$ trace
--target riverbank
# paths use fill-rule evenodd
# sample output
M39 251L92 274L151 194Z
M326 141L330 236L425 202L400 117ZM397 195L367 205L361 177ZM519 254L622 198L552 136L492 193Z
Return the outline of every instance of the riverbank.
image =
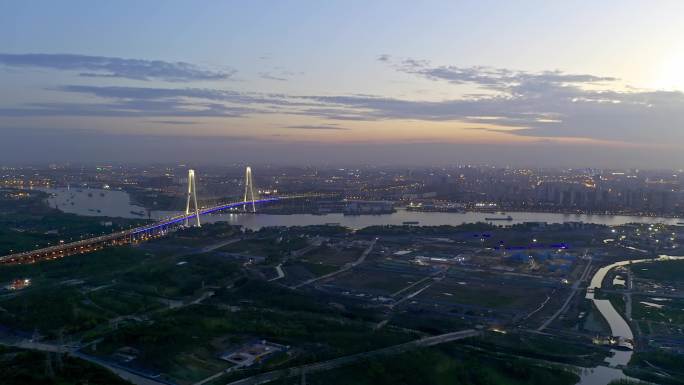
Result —
M616 262L598 269L592 278L587 290L585 298L591 300L608 324L611 330L611 335L619 340L624 348L628 348L633 343L634 335L629 323L622 317L608 299L595 299L595 290L600 289L607 274L613 269L617 267L640 263L676 260L684 260L684 256L676 256L660 255L659 257L651 259L628 260ZM613 350L614 354L611 358L607 359L608 365L615 367L626 366L632 358L633 350Z

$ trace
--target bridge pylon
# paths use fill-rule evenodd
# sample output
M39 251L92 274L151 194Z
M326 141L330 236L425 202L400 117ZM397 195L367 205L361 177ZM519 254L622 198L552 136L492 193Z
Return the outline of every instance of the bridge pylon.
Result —
M243 207L243 211L248 211L247 206L248 206L247 202L252 202L252 212L256 212L256 207L255 203L256 199L254 195L253 186L252 171L250 166L247 166L245 172L245 189L243 202L246 203Z
M191 214L190 208L192 199L194 205L194 209L196 221L196 226L201 228L199 209L197 202L196 189L195 173L193 169L189 169L188 172L188 184L187 201L185 213L187 215ZM185 225L188 226L189 224L189 218L186 218Z

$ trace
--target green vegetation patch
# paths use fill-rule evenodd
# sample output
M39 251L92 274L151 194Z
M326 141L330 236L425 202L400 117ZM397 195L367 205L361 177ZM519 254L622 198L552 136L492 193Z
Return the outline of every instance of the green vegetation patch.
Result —
M53 354L0 347L0 382L4 385L130 385L130 383L123 380L108 370L82 360L65 356L59 358Z
M629 376L656 383L663 384L684 384L684 355L662 351L651 351L649 352L635 352L630 360L629 367L625 372Z
M238 265L230 259L213 253L206 253L184 256L164 257L160 256L139 264L123 273L118 280L120 286L132 291L142 294L173 298L191 296L195 294L205 286L222 286L230 283L240 271Z
M633 296L632 300L633 304L632 317L637 320L643 320L659 322L670 324L676 324L680 325L684 324L684 299L670 298L666 299L656 298L648 296Z
M672 282L679 281L684 281L684 260L674 260L672 261L661 261L654 263L636 264L630 267L634 275L638 278L660 281L668 281Z
M307 383L314 385L345 385L349 384L362 385L421 385L425 384L444 385L478 385L482 384L503 385L520 385L575 384L579 378L576 374L548 365L536 365L520 359L502 360L483 354L465 351L453 346L428 348L396 355L375 358L350 366L319 373L313 373L307 376ZM287 384L296 384L297 380L292 379Z
M342 317L333 317L309 312L251 308L233 309L204 305L196 305L154 317L151 323L141 323L123 327L109 335L99 343L95 354L110 355L124 347L132 347L141 352L135 364L173 375L190 375L184 380L198 380L211 372L197 369L193 373L180 371L192 356L194 360L207 361L213 366L220 353L248 340L259 338L292 346L297 350L300 361L309 362L374 349L407 341L417 337L412 334L388 328L377 332L367 323Z

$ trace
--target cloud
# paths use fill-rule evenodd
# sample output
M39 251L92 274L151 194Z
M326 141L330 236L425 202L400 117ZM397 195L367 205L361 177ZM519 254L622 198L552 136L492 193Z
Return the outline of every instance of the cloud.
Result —
M661 143L684 140L684 94L677 92L656 91L638 92L592 91L573 86L560 86L546 83L532 85L526 84L511 88L507 95L476 98L435 101L420 101L381 97L339 96L310 96L311 99L328 105L328 108L309 108L306 113L328 119L381 120L393 120L456 121L493 124L504 127L527 129L505 131L511 134L544 137L576 137L616 141Z
M348 95L304 95L250 92L204 88L176 88L67 85L49 90L91 98L88 102L63 102L33 103L16 107L0 109L0 116L19 117L42 116L112 116L155 117L162 121L174 121L178 118L218 117L227 118L274 114L312 117L333 121L367 121L402 120L475 123L489 126L488 130L504 134L545 138L567 137L649 144L663 144L684 143L684 96L683 92L636 89L617 85L618 80L612 77L587 74L575 74L558 71L527 72L501 68L436 66L426 61L409 59L398 62L391 60L389 65L402 72L451 85L467 84L483 91L443 100L404 99L377 95L354 94ZM312 124L289 128L330 130L343 128L328 124Z
M456 163L483 164L560 167L594 167L598 166L621 168L630 167L679 168L684 160L684 152L676 150L653 151L649 149L636 148L627 153L621 148L548 142L538 143L491 143L483 144L443 142L379 143L335 143L316 141L298 141L298 136L293 134L294 140L275 137L224 136L138 135L123 133L108 133L91 130L66 130L53 127L41 129L37 128L30 130L19 128L0 128L0 162L7 164L31 164L67 161L75 164L111 162L140 163L180 162L191 165L230 163L297 165L344 165L355 166L371 164L396 166L437 165L452 165Z
M18 107L0 108L0 116L11 117L54 116L149 117L221 117L228 118L259 114L281 113L288 114L306 114L305 109L320 106L322 103L302 98L296 98L281 94L270 94L201 88L166 88L144 87L66 85L48 89L48 90L89 97L93 101L83 102L55 102L29 103Z
M14 54L0 53L0 65L19 68L37 68L78 72L81 77L122 78L138 80L162 80L174 82L180 82L214 80L225 80L230 78L235 71L216 71L205 69L189 63L181 62L170 62L158 60L128 59L123 58L69 54Z
M288 78L271 74L272 73L264 72L260 72L259 75L261 78L269 80L284 81L290 80Z
M507 69L482 66L465 67L449 66L433 66L429 61L406 59L393 67L399 71L424 77L433 80L441 80L456 84L470 83L479 85L486 89L502 90L517 85L528 83L543 83L562 84L612 82L619 80L612 77L597 76L585 74L567 74L557 70L534 73Z
M270 80L281 81L286 81L290 80L293 76L304 74L301 72L297 73L283 68L276 65L272 71L267 71L259 72L259 76L264 79Z
M114 117L240 117L258 110L248 105L248 98L243 98L239 93L197 89L172 89L129 87L64 86L54 89L62 92L90 95L96 97L92 102L61 102L29 103L20 108L0 108L0 116L89 116Z
M197 124L200 122L192 121L184 121L164 120L151 120L150 123L155 123L171 125L192 125Z
M378 96L357 95L307 96L308 100L320 103L324 106L309 108L305 113L328 119L453 121L493 124L503 128L501 132L517 135L543 137L571 137L642 143L670 143L684 140L684 93L676 91L657 91L633 89L618 92L615 78L588 74L570 74L559 71L529 72L486 67L431 66L429 62L409 59L401 62L396 68L404 72L452 84L471 84L489 92L467 95L460 98L435 101L410 100Z
M151 101L139 100L117 100L107 103L36 103L30 104L23 108L0 108L0 116L11 117L67 116L121 117L215 117L232 118L241 117L256 111L251 108L228 106L218 103L190 103L174 100L155 100Z
M285 128L295 129L312 130L349 130L349 128L344 127L340 126L337 124L322 124L320 125L296 125L286 126Z

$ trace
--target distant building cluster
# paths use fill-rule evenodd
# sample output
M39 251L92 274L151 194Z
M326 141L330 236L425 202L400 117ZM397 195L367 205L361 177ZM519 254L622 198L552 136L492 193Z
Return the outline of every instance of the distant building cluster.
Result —
M465 165L439 168L406 168L398 167L334 168L261 166L256 168L254 184L260 196L314 192L335 195L329 199L303 203L296 207L275 207L283 213L306 212L315 214L340 213L355 215L389 213L402 206L410 210L454 212L472 210L483 211L520 210L552 212L684 216L684 173L680 170L647 171L639 170L559 169L523 169ZM28 189L40 187L87 187L125 190L132 194L132 199L140 205L157 209L176 209L184 196L187 184L188 165L157 165L141 166L107 165L93 166L52 165L44 167L0 167L0 186L16 189ZM244 165L202 168L197 178L197 187L203 203L207 205L244 194Z

